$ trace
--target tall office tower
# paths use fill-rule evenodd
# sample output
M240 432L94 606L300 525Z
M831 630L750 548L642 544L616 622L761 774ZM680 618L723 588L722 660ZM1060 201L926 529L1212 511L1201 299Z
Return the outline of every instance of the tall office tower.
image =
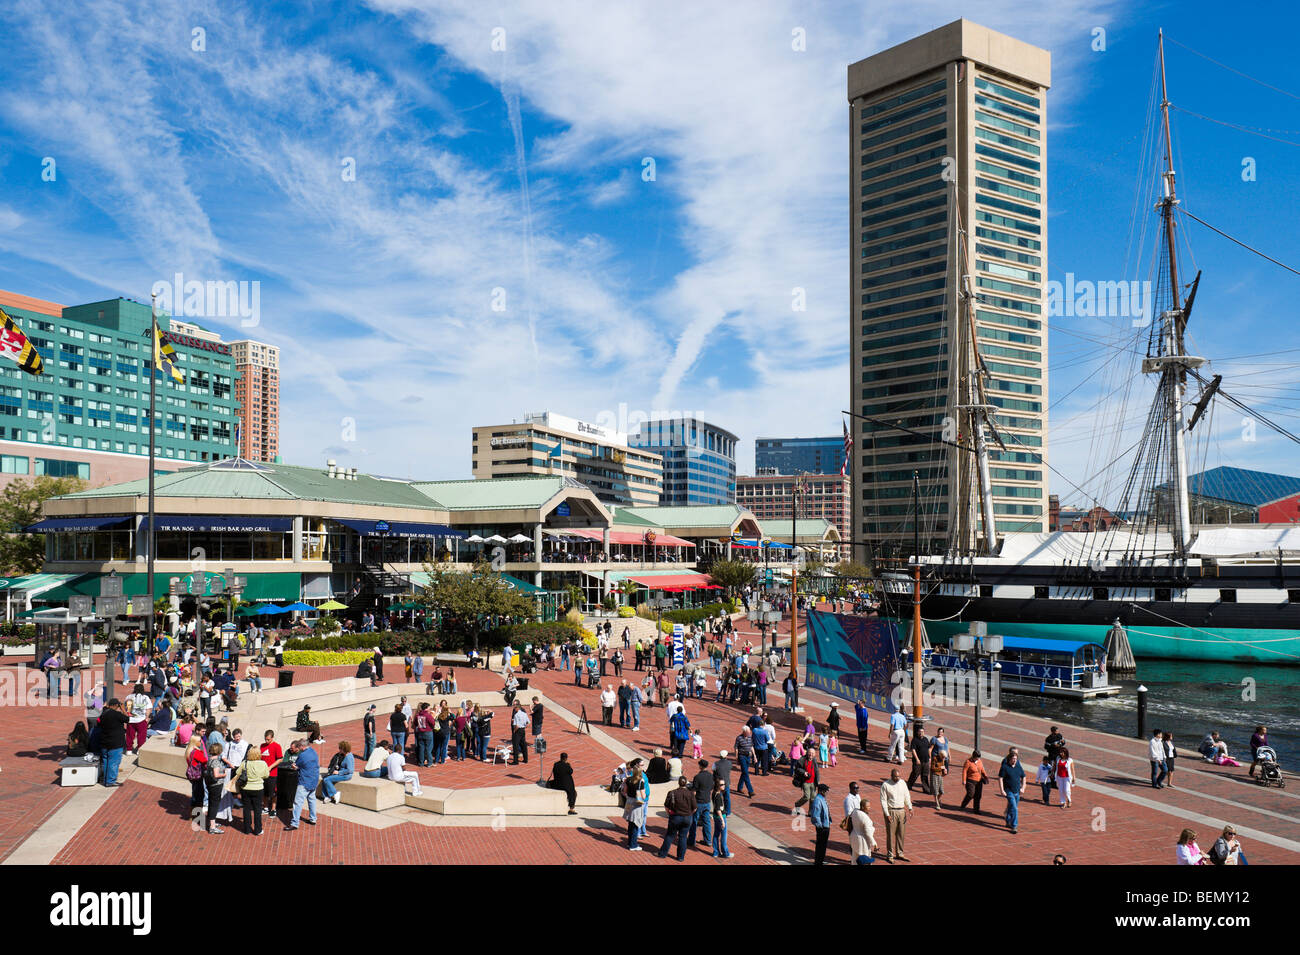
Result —
M236 394L241 411L241 429L238 456L251 461L274 462L278 456L279 388L278 347L251 340L233 341L230 346L239 376L236 383Z
M736 475L735 454L738 437L730 432L692 417L655 418L641 423L637 432L629 436L629 446L656 451L663 457L663 481L659 504L666 506L735 504L736 500Z
M962 19L848 66L851 180L851 408L878 421L856 419L853 464L855 558L913 551L912 478L920 475L919 530L922 552L939 553L972 549L982 537L974 455L953 445L970 446L972 406L984 406L1005 448L994 442L989 456L996 531L1045 531L1047 346L1043 297L1046 266L1045 94L1050 82L1050 53Z
M800 438L756 438L755 443L755 472L759 474L774 468L776 474L791 475L802 473L823 474L838 474L844 462L844 438L838 434L826 437Z

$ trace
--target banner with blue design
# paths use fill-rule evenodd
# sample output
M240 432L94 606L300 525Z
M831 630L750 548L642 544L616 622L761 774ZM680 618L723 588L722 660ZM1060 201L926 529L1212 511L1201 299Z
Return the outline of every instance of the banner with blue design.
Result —
M685 632L685 625L681 623L674 623L673 630L673 665L676 667L683 667L685 660L684 648Z
M814 610L808 613L808 640L804 649L807 657L804 685L853 702L863 700L868 707L892 714L893 675L901 669L898 653L898 633L894 622L880 617L828 613Z

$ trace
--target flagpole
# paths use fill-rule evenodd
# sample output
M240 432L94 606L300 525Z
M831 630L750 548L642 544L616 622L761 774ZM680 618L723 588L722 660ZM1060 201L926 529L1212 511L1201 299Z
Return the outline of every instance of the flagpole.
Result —
M155 292L151 297L151 318L149 372L149 435L147 545L146 559L147 593L147 645L149 656L153 655L155 636L155 585L154 580L155 558L155 438L156 416L156 382L158 349L157 296Z

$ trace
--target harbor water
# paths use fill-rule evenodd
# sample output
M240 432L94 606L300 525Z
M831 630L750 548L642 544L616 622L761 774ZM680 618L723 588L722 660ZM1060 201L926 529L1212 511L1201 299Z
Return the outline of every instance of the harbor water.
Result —
M1004 692L1001 703L1006 710L1039 716L1046 722L1056 720L1135 739L1137 731L1136 690L1139 684L1148 688L1147 731L1157 728L1172 732L1181 758L1192 758L1205 733L1217 729L1228 744L1230 755L1248 765L1250 757L1249 738L1258 724L1266 725L1270 744L1276 749L1283 769L1295 771L1300 747L1300 667L1266 667L1244 663L1138 660L1137 678L1120 681L1123 691L1119 696L1082 702Z

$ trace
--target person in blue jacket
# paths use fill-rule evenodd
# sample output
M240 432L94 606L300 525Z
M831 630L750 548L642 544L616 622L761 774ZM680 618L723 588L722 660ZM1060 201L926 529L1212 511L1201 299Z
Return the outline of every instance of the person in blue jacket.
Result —
M295 763L298 773L298 784L293 803L290 822L285 831L295 831L298 827L303 803L307 804L309 815L308 822L312 825L317 825L316 802L316 791L320 777L320 763L316 751L302 740L296 740L291 744L290 751L296 756Z
M820 783L817 787L817 791L811 803L809 818L815 830L816 835L814 865L820 865L824 864L826 852L832 824L826 794L830 788L828 784Z

